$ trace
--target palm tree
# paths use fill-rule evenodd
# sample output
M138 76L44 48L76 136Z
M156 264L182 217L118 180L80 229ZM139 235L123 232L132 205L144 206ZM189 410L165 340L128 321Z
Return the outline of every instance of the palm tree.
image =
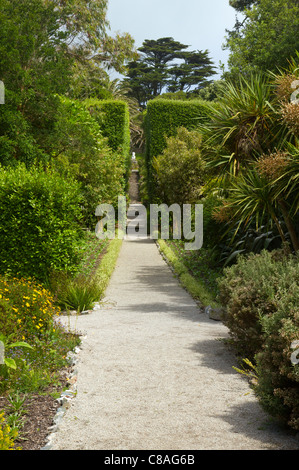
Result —
M207 103L210 113L210 120L199 127L203 137L203 148L210 166L220 169L224 172L228 171L232 175L237 175L241 169L247 167L257 156L267 152L269 148L281 148L290 130L280 122L275 106L277 99L272 89L270 79L265 75L252 75L248 80L241 77L238 86L230 82L221 83L222 94L217 103Z

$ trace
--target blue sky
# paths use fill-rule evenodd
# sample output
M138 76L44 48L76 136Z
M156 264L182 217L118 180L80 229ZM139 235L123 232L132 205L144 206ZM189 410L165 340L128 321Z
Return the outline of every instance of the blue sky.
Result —
M112 35L116 32L128 32L135 40L136 48L140 47L145 39L158 39L164 37L172 37L176 40L190 46L189 50L208 50L210 57L219 71L219 62L226 64L228 56L228 51L223 51L222 47L226 33L225 29L232 29L235 23L236 12L229 4L229 0L109 0L108 17L111 29L110 34Z

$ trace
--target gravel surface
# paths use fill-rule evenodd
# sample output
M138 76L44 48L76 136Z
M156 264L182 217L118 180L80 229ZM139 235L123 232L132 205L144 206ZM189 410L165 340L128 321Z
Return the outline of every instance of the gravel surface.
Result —
M227 328L220 322L211 320L199 308L187 292L182 288L161 256L155 243L151 240L125 240L103 304L88 315L65 318L65 323L81 332L83 339L77 363L77 396L71 400L57 431L51 437L51 449L56 450L272 450L299 450L299 442L294 435L279 427L261 409L246 379L231 367L236 364L234 356L222 339L228 337Z

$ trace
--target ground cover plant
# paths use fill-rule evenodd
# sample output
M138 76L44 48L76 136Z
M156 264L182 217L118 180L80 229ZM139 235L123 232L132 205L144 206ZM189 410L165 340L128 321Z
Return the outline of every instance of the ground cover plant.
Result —
M67 354L80 344L80 332L63 327L58 316L67 313L73 307L78 314L83 310L92 307L96 301L101 300L117 259L122 240L99 240L92 232L87 232L85 249L81 251L81 258L78 267L80 274L79 280L66 273L53 273L56 283L49 282L47 287L32 279L7 276L0 276L0 339L4 345L5 361L0 367L0 406L2 410L2 436L0 432L0 447L14 449L40 449L44 444L58 406L56 400L63 389L69 386L70 365Z
M40 444L39 438L43 439L48 431L55 408L54 396L66 385L66 379L61 372L69 367L67 353L80 343L80 339L76 332L66 332L59 323L55 321L59 311L50 292L41 285L31 279L0 276L0 320L1 340L4 347L4 360L0 367L0 405L2 410L2 438L0 435L0 447L21 448L26 447L27 431L31 431L37 440L35 444L30 440L31 446ZM31 410L39 410L41 404L46 406L46 419L41 420L40 438L37 422L39 412L35 417L26 412L26 403L31 403ZM30 428L35 421L36 428Z

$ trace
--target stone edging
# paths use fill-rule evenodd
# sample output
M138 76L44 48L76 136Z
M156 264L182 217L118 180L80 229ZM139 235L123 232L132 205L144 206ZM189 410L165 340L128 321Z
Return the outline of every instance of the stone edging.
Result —
M61 421L67 409L69 408L71 399L72 399L76 396L77 390L76 384L77 380L77 371L75 367L78 360L78 355L81 350L77 345L74 350L68 353L67 358L72 368L72 371L69 377L70 387L66 390L62 392L60 397L57 400L60 406L57 410L56 414L53 420L53 425L49 429L50 433L47 437L47 443L39 450L51 450L52 446L52 442L53 438L59 427Z

